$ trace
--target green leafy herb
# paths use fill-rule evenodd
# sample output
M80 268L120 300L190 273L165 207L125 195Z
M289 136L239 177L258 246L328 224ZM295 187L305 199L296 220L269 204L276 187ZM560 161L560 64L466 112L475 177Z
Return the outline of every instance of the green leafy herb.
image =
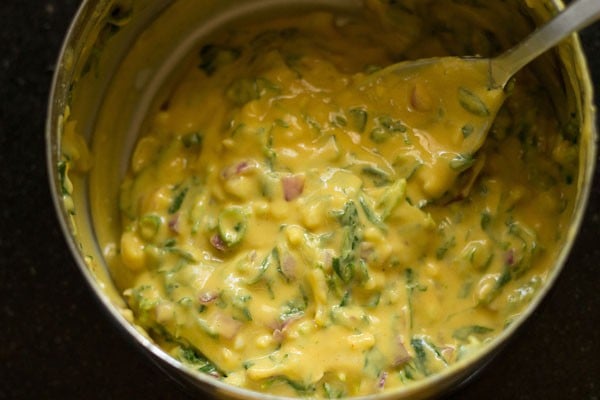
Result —
M414 275L414 271L410 268L405 269L405 275L407 294L407 299L409 315L409 327L412 331L413 325L413 293L416 286L416 280Z
M248 322L253 320L250 310L247 304L253 298L249 295L238 296L235 296L232 302L232 306L236 311L236 315L233 317L236 319Z
M368 114L366 110L362 108L353 108L349 110L349 114L350 124L351 128L360 133L364 132L367 122L368 118Z
M68 177L68 161L63 160L57 163L57 168L60 186L62 196L71 195L73 187Z
M357 225L359 221L358 217L358 213L354 201L350 201L345 204L344 209L342 213L338 215L338 219L341 225L347 227L352 227Z
M273 171L277 157L277 153L273 148L273 133L271 128L266 137L265 145L263 149L263 153L266 158L266 163L270 171Z
M377 122L384 128L388 131L391 132L405 132L407 131L407 127L401 122L399 120L395 120L389 116L383 116L378 118L377 117Z
M183 202L188 191L188 187L184 187L176 194L171 203L171 204L168 209L168 213L170 214L174 214L175 213L180 209Z
M416 172L424 163L413 155L403 154L397 156L393 163L393 166L397 176L404 179L408 180L413 177Z
M343 212L337 217L343 228L343 232L342 245L339 259L337 256L333 261L333 269L339 277L344 283L349 283L354 277L358 259L357 254L359 244L362 239L361 230L359 224L359 218L358 211L354 202L349 200L346 204Z
M323 390L326 398L329 399L339 399L344 397L345 396L345 392L342 388L338 388L333 385L333 384L326 382L323 385Z
M299 394L305 396L315 392L317 387L311 383L305 383L300 381L294 380L288 377L284 376L279 376L271 378L272 383L278 382L282 382L288 385L292 388Z
M458 90L458 99L461 106L467 111L477 116L486 117L490 115L490 113L487 107L483 101L476 95L469 90L461 86Z
M313 117L309 115L303 115L305 122L320 135L321 134L323 133L323 128L319 122Z
M287 302L284 307L282 312L279 317L279 321L283 322L287 320L297 318L303 316L305 312L307 304L302 297L300 297L292 301Z
M391 179L388 173L381 169L373 165L369 165L362 167L361 172L371 178L376 186L382 186L390 183Z
M345 117L342 113L334 113L330 114L330 121L335 125L339 127L343 127L347 126L347 121Z
M342 307L344 307L350 304L351 298L351 294L350 290L346 290L343 296L339 306ZM339 263L339 260L338 261Z
M185 135L181 138L183 144L185 148L192 148L196 149L202 146L203 139L202 135L198 132L193 132Z
M372 130L371 129L370 136L371 140L376 143L382 143L387 140L390 136L389 132L382 127L377 127Z
M209 360L194 349L190 347L186 347L182 346L180 349L178 358L181 361L192 366L197 370L204 373L215 376L223 376L224 374L218 369L216 365Z
M275 246L270 253L266 256L260 264L257 270L255 275L248 280L248 284L254 284L261 280L264 275L271 265L275 265L279 270L279 255L278 250Z
M511 268L509 265L505 265L503 270L499 277L494 286L484 298L480 300L480 303L484 305L490 304L501 292L502 288L509 282L512 280Z
M289 124L284 120L280 118L276 118L274 121L274 125L284 128L289 128Z
M485 211L481 213L480 227L481 225L482 230L487 231L491 223L492 217L490 213L486 211Z
M381 143L387 140L397 133L407 133L407 128L400 120L395 120L389 116L385 115L376 118L375 121L376 126L371 130L370 135L371 140L377 143Z
M479 325L470 325L459 328L453 332L453 337L459 340L466 341L470 336L474 335L478 336L487 334L494 331L491 328Z
M377 209L381 210L381 220L385 221L391 214L401 202L405 196L406 192L406 179L397 179L392 185L387 188L379 200L376 207Z
M473 133L474 129L473 125L469 124L465 124L461 129L461 133L462 132L464 138L466 138L470 136Z
M447 366L447 362L442 355L439 348L429 341L426 337L414 336L411 340L411 345L415 353L415 365L426 377L437 369L435 364Z
M411 345L415 353L415 361L416 365L421 372L426 376L430 374L427 367L427 354L425 350L425 343L423 339L414 336L411 340Z
M332 259L332 267L334 271L338 276L344 283L349 283L352 279L354 275L354 264L351 262L343 262L337 257Z
M345 233L342 248L342 261L347 261L354 260L356 255L355 254L361 239L359 233L359 222L358 211L354 202L352 201L348 201L345 206L344 212L340 218L340 222L344 227Z
M414 300L414 294L415 290L422 291L427 291L427 286L419 284L415 271L411 268L407 268L405 271L405 282L407 293L407 299L409 315L409 327L412 331L413 326L414 312L413 306Z
M454 247L456 242L454 236L452 236L452 237L444 242L436 251L436 258L439 260L443 259L450 248Z
M364 306L371 308L379 305L381 298L381 292L375 292L367 301Z
M368 203L368 202L364 194L359 195L359 202L368 220L374 225L381 229L381 230L386 231L387 227L383 222L381 217L375 213L375 212Z
M259 99L262 96L269 91L276 93L279 93L279 88L267 79L258 77L260 78L240 78L231 83L231 84L226 91L226 97L238 106L242 106L250 101Z

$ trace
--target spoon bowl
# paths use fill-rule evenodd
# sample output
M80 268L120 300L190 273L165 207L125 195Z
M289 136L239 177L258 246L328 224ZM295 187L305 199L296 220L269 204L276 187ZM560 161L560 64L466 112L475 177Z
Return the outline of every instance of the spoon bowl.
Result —
M394 109L399 118L419 140L413 146L427 166L419 171L423 191L420 201L433 201L450 192L462 189L453 188L459 175L478 164L475 155L484 142L497 114L509 92L506 88L508 83L517 72L531 61L558 43L572 33L585 27L600 18L600 0L579 0L574 2L556 17L534 32L519 44L493 59L473 57L443 57L401 62L387 67L357 80L357 85L368 96L379 100L383 109L387 107ZM452 193L455 197L461 193Z
M404 145L412 148L424 162L417 174L422 183L422 191L418 201L433 201L450 191L459 175L478 163L474 155L484 142L487 133L506 96L505 88L493 85L490 76L490 59L475 58L441 57L394 64L357 81L359 89L371 100L376 99L378 106L394 117L408 133L406 137L412 137L418 140L404 140Z

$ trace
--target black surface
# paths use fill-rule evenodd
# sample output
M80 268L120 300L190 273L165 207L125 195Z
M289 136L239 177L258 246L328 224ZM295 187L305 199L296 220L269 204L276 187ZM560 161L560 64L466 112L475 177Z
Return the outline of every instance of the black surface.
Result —
M113 324L90 293L63 240L51 202L45 165L44 130L47 97L54 63L69 22L80 2L75 0L0 0L0 314L0 399L191 399L150 363ZM582 230L567 264L556 285L533 316L505 350L474 380L449 399L600 399L600 298L598 294L600 253L600 174L596 173L595 184ZM595 82L596 92L600 92L600 25L584 31L583 41Z

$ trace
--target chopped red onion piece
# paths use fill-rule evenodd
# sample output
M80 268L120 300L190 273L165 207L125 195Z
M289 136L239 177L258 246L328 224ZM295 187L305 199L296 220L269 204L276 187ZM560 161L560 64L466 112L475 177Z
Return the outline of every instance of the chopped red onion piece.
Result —
M179 218L179 213L176 213L168 222L168 226L171 231L175 233L179 233L179 224L178 226Z
M221 251L225 251L227 250L227 246L219 234L215 234L210 238L210 242L217 250Z
M209 304L215 301L218 297L218 293L214 292L204 292L206 293L202 293L199 297L199 302L202 304Z
M290 254L289 253L283 256L281 263L281 272L288 280L292 280L295 278L296 274L296 261L294 257Z
M301 175L293 175L291 176L286 176L281 179L283 188L284 197L286 201L291 201L295 199L301 195L303 191L304 187L304 177Z
M236 165L235 170L236 174L241 174L245 171L248 170L250 165L249 164L247 161L242 161Z
M378 382L378 387L379 389L383 389L385 385L386 379L387 381L388 373L385 371L383 371L380 376L380 378Z
M515 262L515 252L513 248L510 249L505 252L505 261L506 265L511 266L513 266Z
M215 328L219 334L221 336L227 339L231 339L236 336L243 323L234 319L230 316L224 313L217 313L215 316L213 321Z
M394 357L392 365L395 367L399 366L407 362L411 359L411 357L401 340L400 338L397 338L396 345L396 354L393 355Z
M242 161L237 164L229 166L225 168L221 171L221 175L222 179L226 180L231 178L234 176L238 176L243 175L251 170L254 165L247 161Z

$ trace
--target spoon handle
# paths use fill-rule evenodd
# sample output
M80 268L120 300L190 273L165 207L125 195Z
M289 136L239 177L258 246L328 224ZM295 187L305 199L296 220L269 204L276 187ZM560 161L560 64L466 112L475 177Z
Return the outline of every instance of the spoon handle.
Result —
M531 61L550 48L554 46L570 34L583 28L600 18L600 0L577 0L545 25L531 34L522 42L491 61L491 77L495 87L503 87L514 74Z

